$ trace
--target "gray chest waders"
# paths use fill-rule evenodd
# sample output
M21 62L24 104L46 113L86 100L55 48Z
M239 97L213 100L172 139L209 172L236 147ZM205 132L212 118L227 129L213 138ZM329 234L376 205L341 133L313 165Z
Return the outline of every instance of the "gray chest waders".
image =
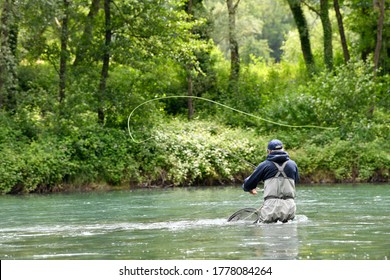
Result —
M288 177L284 171L286 165L288 161L285 161L281 166L273 161L272 163L277 167L278 171L275 176L269 179L265 180L264 185L264 200L271 199L295 199L295 183L293 179Z

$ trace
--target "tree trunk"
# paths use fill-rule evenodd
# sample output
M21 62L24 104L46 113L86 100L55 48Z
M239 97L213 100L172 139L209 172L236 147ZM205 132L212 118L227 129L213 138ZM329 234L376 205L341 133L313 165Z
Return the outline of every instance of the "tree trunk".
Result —
M375 78L379 69L380 59L381 48L383 39L382 35L383 33L384 18L385 12L385 0L375 0L374 3L374 10L376 7L379 11L378 21L377 26L377 32L376 45L374 55L374 78ZM373 117L374 112L375 108L375 101L376 97L374 96L372 97L371 106L369 112L369 117Z
M377 75L375 74L379 68L380 55L382 44L383 36L382 38L384 21L385 7L385 0L375 0L374 4L374 8L378 8L379 12L377 27L377 34L375 51L374 56L374 71L375 71L374 75Z
M306 66L309 76L312 76L315 72L315 65L314 58L312 53L310 40L308 26L304 14L301 4L301 0L288 0L288 3L298 29L300 40L301 48Z
M103 54L103 62L100 81L98 97L98 111L97 109L98 117L98 122L102 124L104 123L105 115L104 116L103 101L104 97L106 88L106 84L108 76L110 57L110 49L112 33L111 26L111 11L110 6L111 0L104 0L105 24L105 44Z
M236 13L238 5L241 0L238 0L234 5L233 0L226 0L228 10L229 32L229 41L231 60L231 70L229 82L229 91L237 94L237 87L239 78L240 70L240 64L239 49L238 42L236 36Z
M188 112L188 118L189 120L192 119L194 113L194 109L193 98L192 99L193 93L193 87L192 70L193 66L190 64L188 64L187 67L187 92L188 98L187 102ZM192 0L188 0L187 3L186 11L189 15L193 15L193 2Z
M340 38L343 52L344 58L345 63L348 63L350 59L350 56L346 39L343 22L342 16L340 11L339 2L338 0L333 0L334 8L337 20Z
M12 10L13 8L13 0L4 0L1 16L0 35L0 99L0 109L4 108L10 112L14 112L16 110L17 102L16 98L18 81L16 67L16 45L17 27L15 30L16 25Z
M64 101L65 97L67 72L67 68L68 52L67 48L68 38L68 31L69 3L70 5L69 0L63 0L64 8L64 13L62 22L61 35L61 49L60 56L59 79L59 102L61 103Z
M84 60L85 62L88 52L89 46L90 46L93 39L93 35L94 19L98 12L100 8L100 4L101 0L92 0L92 1L89 12L87 16L85 24L84 31L81 37L80 42L76 51L76 57L74 61L73 65L76 66L80 65Z
M332 33L332 28L331 23L329 17L329 0L320 0L320 16L322 24L323 30L324 58L324 62L328 70L332 70L333 68L333 54Z
M193 93L193 81L191 73L191 71L188 71L187 77L188 93L188 99L187 103L188 109L188 118L189 120L192 119L194 112L193 97L192 99Z

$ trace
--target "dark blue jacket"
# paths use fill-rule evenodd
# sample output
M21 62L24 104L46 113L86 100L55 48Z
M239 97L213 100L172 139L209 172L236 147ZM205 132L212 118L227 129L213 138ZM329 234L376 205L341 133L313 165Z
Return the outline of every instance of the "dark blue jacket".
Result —
M287 176L288 177L294 179L295 183L299 183L299 175L298 168L296 164L293 160L289 159L288 153L284 151L275 151L270 154L268 154L267 159L258 165L254 172L250 176L245 179L242 187L245 191L249 191L256 188L259 183L273 177L277 174L278 170L276 166L271 162L275 162L279 165L282 165L285 161L289 161L286 165L284 170Z

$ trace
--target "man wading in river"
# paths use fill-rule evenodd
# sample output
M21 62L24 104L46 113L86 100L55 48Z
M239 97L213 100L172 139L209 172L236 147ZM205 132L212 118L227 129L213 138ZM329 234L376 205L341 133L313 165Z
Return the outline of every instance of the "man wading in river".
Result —
M256 188L260 181L264 181L264 202L259 211L259 218L258 222L271 223L279 221L284 222L294 219L296 210L296 205L294 200L295 196L295 185L299 180L298 168L295 162L289 158L288 153L283 150L283 143L276 139L268 142L267 152L268 154L266 160L260 163L253 173L245 179L243 186L244 191L248 192L254 195L257 194Z

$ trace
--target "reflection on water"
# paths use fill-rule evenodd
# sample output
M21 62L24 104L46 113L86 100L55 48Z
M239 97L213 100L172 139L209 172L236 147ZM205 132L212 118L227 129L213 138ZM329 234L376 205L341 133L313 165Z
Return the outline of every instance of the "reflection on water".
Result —
M389 214L390 186L365 185L357 187L347 186L299 186L297 202L298 210L295 220L284 224L255 224L248 222L229 223L226 219L230 214L243 207L259 207L261 198L246 195L239 187L196 189L182 189L101 193L11 197L7 196L0 197L0 202L2 213L0 220L0 259L7 259L387 259L390 255L390 219Z
M297 259L299 252L299 243L297 231L297 223L292 222L285 224L267 224L259 225L253 228L253 237L243 240L248 249L253 249L253 256L250 258L267 259Z

